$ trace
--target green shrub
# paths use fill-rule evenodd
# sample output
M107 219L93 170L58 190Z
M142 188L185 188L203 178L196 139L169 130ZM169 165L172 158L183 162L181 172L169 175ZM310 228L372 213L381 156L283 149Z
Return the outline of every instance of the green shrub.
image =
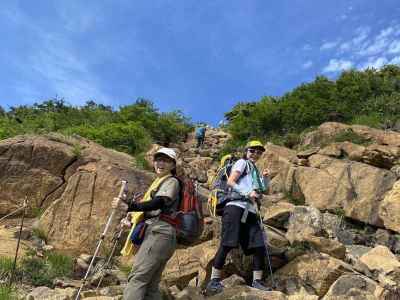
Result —
M135 156L135 161L134 163L135 167L138 167L144 170L152 171L153 169L150 163L146 160L145 155L145 153L140 153L136 155Z
M285 195L289 202L297 206L300 206L305 205L305 199L303 194L299 193L299 195L293 195L292 193L286 192Z
M81 145L77 143L76 143L73 145L72 152L76 158L81 158L82 156L82 149L83 149Z
M47 239L48 239L47 235L44 230L43 230L39 228L34 228L32 231L33 236L34 236L46 242L47 244Z
M35 286L46 286L51 287L55 278L66 277L71 276L73 269L73 259L70 257L59 253L53 252L46 252L43 258L31 255L27 256L22 259L20 268L22 273L23 280L28 283Z
M56 252L50 252L46 254L46 260L49 266L49 272L52 277L67 277L71 276L73 269L73 259L69 256L64 255Z
M360 135L353 131L354 130L348 129L350 130L344 130L336 135L333 139L334 142L346 142L344 141L355 143L353 144L366 145L372 142L371 141L371 140L365 137Z
M0 257L0 280L4 280L8 278L11 274L14 262L14 260L13 258L5 257Z
M0 300L14 300L18 299L16 295L16 292L15 287L11 286L11 287L6 284L0 284Z
M21 268L22 272L23 280L34 286L52 286L52 279L48 271L48 266L46 263L45 259L37 257L29 257L22 258L21 264Z
M372 114L368 115L365 115L355 116L352 121L351 123L353 124L362 125L368 126L374 128L380 128L384 120L382 120L382 117L377 114Z
M295 148L301 142L300 135L296 133L288 133L284 138L284 146L293 149L291 148Z
M36 218L38 218L44 213L45 209L40 207L33 207L31 211L33 216Z
M221 159L224 155L229 154L233 154L231 153L238 155L242 152L241 149L244 149L244 144L245 146L246 141L242 141L231 139L229 139L221 150L219 154L219 159Z
M331 212L336 215L340 217L345 217L345 210L342 208L338 208L340 207L333 209Z

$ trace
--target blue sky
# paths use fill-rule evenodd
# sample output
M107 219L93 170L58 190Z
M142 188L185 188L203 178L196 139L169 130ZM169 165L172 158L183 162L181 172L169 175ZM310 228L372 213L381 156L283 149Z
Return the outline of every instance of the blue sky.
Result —
M73 105L81 105L90 99L116 108L133 102L138 97L150 98L162 112L180 109L195 121L206 121L215 125L238 101L255 101L266 95L280 96L302 83L312 81L318 74L334 78L344 69L373 67L378 68L388 63L400 64L400 0L337 0L333 1L305 0L254 1L250 0L212 1L185 0L143 1L121 0L85 0L32 1L2 0L0 6L0 33L2 46L0 52L0 105L6 108L17 105L30 104L58 96Z

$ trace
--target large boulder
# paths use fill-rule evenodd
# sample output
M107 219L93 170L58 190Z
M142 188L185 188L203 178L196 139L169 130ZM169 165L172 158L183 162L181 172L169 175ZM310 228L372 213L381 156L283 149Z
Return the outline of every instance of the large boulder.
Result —
M335 239L329 239L329 231L333 231L330 225L330 222L324 222L324 216L326 215L321 214L319 210L313 207L298 206L295 207L289 220L288 230L286 234L286 237L292 245L305 245L320 252L328 254L336 258L341 259L345 257L346 250L345 246ZM327 221L331 220L327 217L326 217ZM325 216L330 216L329 214Z
M303 138L302 142L302 146L316 146L320 145L325 142L330 140L339 134L346 132L352 132L361 137L381 145L400 146L400 132L382 130L371 128L366 126L358 125L348 125L340 123L334 122L327 122L320 125L317 129L306 134Z
M400 262L396 256L385 246L377 246L366 253L359 258L356 268L373 277L377 280L386 288L393 291L400 292Z
M212 240L192 247L177 249L172 257L168 262L163 274L163 279L169 287L175 285L181 289L187 286L193 278L197 278L198 285L204 286L206 280L210 275L212 258L213 260L219 244L217 240Z
M382 220L385 227L400 233L400 181L397 181L393 186L392 190L386 195L380 206L379 211L379 215Z
M287 148L269 143L266 146L266 150L261 157L257 163L259 170L262 170L267 167L270 171L271 184L270 185L270 193L282 192L286 191L286 182L291 179L291 174L290 170L292 166L292 161L296 159L296 151Z
M345 161L340 160L318 154L309 157L310 167L298 167L295 172L295 180L304 196L305 201L308 205L312 205L319 209L333 209L343 208L346 216L363 222L378 226L383 226L382 221L378 214L380 204L386 192L391 189L396 179L395 175L392 172L357 162Z
M336 280L322 300L331 300L354 299L373 300L386 299L385 296L388 297L388 293L380 286L376 282L365 276L360 275L356 274L342 275L338 280Z
M330 287L341 275L354 272L351 266L326 254L312 253L306 254L296 258L280 269L275 272L275 277L280 281L285 279L294 278L303 283L302 286L307 286L312 288L313 294L323 297Z
M31 292L26 296L26 300L51 300L55 299L62 300L74 300L77 293L77 289L70 288L62 289L57 288L53 290L47 287L37 287Z
M22 204L23 199L28 195L30 213L39 210L43 211L38 227L47 236L47 241L57 249L79 252L83 249L87 251L93 251L97 241L111 212L110 203L119 193L122 179L127 180L129 192L144 192L152 178L152 174L132 168L134 160L129 155L105 148L97 144L81 138L66 137L59 135L49 135L47 136L22 136L6 140L0 142L0 207L0 214L4 214ZM110 229L114 230L114 226L122 216L117 213Z
M25 198L28 200L29 212L32 216L33 211L48 206L57 196L60 190L65 187L65 183L68 178L68 170L74 167L74 163L79 159L74 151L74 144L66 142L62 142L44 137L32 136L19 136L14 138L0 141L0 215L6 214L14 210L22 205Z

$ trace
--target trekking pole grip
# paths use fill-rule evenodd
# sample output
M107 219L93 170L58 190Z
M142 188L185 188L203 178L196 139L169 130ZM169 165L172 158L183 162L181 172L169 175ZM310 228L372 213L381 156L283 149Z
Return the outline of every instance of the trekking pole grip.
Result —
M111 213L106 224L103 232L101 238L103 238L104 239L115 213L116 209L114 208ZM118 196L119 200L120 199L123 197L125 190L126 192L127 186L127 181L123 180L122 179L122 183Z

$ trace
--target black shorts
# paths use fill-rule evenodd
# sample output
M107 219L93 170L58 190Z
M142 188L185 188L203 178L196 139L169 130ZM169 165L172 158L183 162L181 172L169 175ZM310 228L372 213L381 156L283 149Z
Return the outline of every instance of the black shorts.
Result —
M222 218L221 245L224 246L236 248L240 245L245 255L253 254L253 248L265 247L263 231L260 226L259 220L256 214L249 212L247 218L246 223L241 223L241 219L244 209L234 205L228 205L224 208L224 212Z

